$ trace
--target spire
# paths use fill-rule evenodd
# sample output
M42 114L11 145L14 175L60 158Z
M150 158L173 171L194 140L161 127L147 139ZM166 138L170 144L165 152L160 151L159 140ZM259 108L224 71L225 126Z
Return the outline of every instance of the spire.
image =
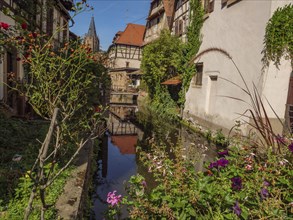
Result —
M96 37L97 37L96 30L95 26L94 17L92 16L89 28L87 35L87 36Z

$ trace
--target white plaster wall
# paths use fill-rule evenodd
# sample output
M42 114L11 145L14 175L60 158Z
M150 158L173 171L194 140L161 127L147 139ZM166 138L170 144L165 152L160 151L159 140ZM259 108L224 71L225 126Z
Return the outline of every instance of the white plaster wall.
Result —
M126 62L129 62L129 68L140 68L140 64L141 62L140 60L130 59L120 58L116 58L115 61L115 68L125 68L126 66Z
M203 41L199 52L212 47L221 48L225 50L232 56L234 61L241 72L250 89L254 82L260 90L262 83L261 73L262 65L261 60L262 56L261 52L263 48L263 40L266 24L271 14L271 1L255 0L243 0L229 7L221 8L221 1L215 1L215 5L214 10L205 21L202 31ZM186 103L184 111L220 126L229 129L235 124L235 120L239 120L239 114L242 114L250 106L243 102L234 99L241 99L249 103L249 96L241 89L232 84L234 83L239 86L244 87L244 83L232 62L226 57L217 52L211 52L201 57L197 62L204 62L203 84L199 87L191 83L190 87L186 95ZM218 80L211 82L210 75L218 75Z
M113 46L110 51L109 54L109 60L110 58L113 62L111 66L109 67L114 68L125 68L126 66L126 62L129 62L129 68L138 68L139 70L140 66L141 60L138 59L138 55L140 52L140 56L142 56L141 54L142 52L140 48L138 46L136 49L132 48L130 57L134 57L134 59L130 58L115 57L115 46ZM125 56L121 54L121 48L117 50L117 56ZM120 47L122 47L121 45Z
M286 105L288 93L289 80L292 69L290 62L288 60L282 59L279 69L277 69L272 62L266 70L264 74L263 86L263 90L262 94L264 98L268 100L269 104L265 101L265 106L267 110L268 117L272 118L276 118L275 111L279 118L284 119L285 115ZM272 1L271 8L271 17L274 12L278 7L282 7L290 3L293 3L293 0L281 0L277 1ZM274 110L272 112L270 104Z
M270 118L276 118L276 113L280 119L285 119L285 113L288 93L288 89L290 76L292 70L290 62L283 60L281 65L278 70L272 63L266 72L264 76L263 87L262 95L265 101L267 99L264 103L267 110L268 116Z

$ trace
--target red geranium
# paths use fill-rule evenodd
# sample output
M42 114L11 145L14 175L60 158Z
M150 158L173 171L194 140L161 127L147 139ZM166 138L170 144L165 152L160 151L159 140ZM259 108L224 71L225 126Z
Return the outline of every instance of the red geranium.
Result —
M0 22L0 30L2 28L6 30L9 30L7 29L11 26L9 24L2 22Z
M28 26L27 23L22 23L21 26L22 29L26 30Z

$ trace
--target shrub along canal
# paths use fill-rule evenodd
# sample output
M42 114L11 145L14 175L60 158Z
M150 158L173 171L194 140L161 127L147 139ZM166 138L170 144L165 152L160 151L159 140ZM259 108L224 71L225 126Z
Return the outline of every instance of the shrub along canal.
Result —
M145 177L148 183L151 182L151 175L147 172L147 168L143 167L138 161L136 153L136 147L139 146L146 150L149 146L147 140L151 138L164 140L169 145L175 145L179 141L184 146L182 154L190 159L194 159L195 169L198 170L202 170L204 161L210 162L216 157L216 148L212 145L202 136L178 125L172 125L162 126L159 130L150 125L144 126L143 131L139 129L133 124L127 121L120 121L112 117L110 117L108 124L109 131L105 134L97 163L98 169L94 178L94 184L95 188L92 196L93 202L92 215L91 219L103 219L104 214L108 207L107 198L107 194L110 192L117 191L116 195L127 195L125 188L126 185L131 176L139 173ZM127 211L122 209L122 218L127 217Z

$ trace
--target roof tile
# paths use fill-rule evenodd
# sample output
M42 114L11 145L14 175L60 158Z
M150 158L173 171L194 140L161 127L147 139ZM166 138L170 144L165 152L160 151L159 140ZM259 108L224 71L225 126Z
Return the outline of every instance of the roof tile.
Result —
M138 46L142 46L143 44L143 37L145 30L145 26L136 24L129 23L125 29L124 31L119 33L119 37L113 42L117 44L122 44Z

